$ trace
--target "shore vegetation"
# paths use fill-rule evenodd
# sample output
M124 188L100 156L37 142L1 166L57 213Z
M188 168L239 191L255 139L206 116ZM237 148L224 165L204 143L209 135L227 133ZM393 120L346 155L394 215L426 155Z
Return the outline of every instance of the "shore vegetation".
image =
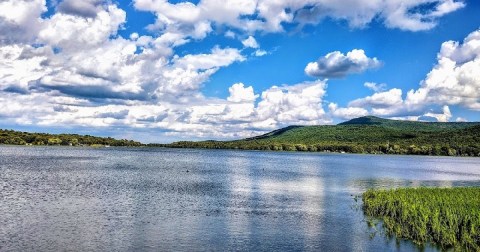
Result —
M378 190L370 189L362 195L364 213L368 216L380 219L388 235L411 240L420 245L427 243L437 244L443 249L453 249L460 251L480 251L480 188L474 187L464 188L407 188L384 190Z

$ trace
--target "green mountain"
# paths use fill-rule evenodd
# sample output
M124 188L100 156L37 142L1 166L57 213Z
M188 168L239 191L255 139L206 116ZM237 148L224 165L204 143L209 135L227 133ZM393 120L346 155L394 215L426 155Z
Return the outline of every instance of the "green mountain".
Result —
M434 122L422 122L391 120L370 116L353 119L336 125L306 126L291 126L273 131L266 134L241 140L229 141L178 142L167 145L169 147L212 148L246 149L257 150L311 151L363 153L373 153L435 155L457 155L480 156L480 122L450 122L446 123Z
M433 131L441 131L447 129L462 129L476 125L480 125L480 122L429 122L409 121L395 120L385 119L373 116L366 116L353 119L339 124L340 125L376 125L398 129L410 130Z

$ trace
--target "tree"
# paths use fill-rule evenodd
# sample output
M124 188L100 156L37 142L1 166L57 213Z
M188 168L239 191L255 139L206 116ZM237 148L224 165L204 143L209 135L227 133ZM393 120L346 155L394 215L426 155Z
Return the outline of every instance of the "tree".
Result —
M76 146L80 143L79 142L77 138L73 138L70 140L70 144L74 146Z
M48 141L48 145L60 145L62 142L63 141L59 138L49 138Z

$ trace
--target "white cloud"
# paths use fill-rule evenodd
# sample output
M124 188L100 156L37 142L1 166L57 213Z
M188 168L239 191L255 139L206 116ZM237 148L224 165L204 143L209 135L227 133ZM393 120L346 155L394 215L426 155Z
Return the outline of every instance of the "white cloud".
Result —
M184 2L173 4L165 0L136 0L134 4L137 9L147 11L152 11L156 13L157 18L155 24L150 25L150 29L160 31L166 33L180 34L182 38L189 37L197 39L204 39L212 30L212 23L223 24L228 24L238 28L244 25L240 21L238 17L242 15L250 15L254 13L256 1L250 1L228 0L224 1L212 0L207 0L201 1L198 5L188 2Z
M317 81L313 82L307 82L290 86L284 86L282 87L274 86L261 93L261 99L263 99L259 102L257 111L258 117L261 121L273 120L277 122L277 124L315 124L324 123L328 120L322 107L322 101L325 94L326 85L326 81Z
M233 85L229 88L229 91L230 95L227 99L228 101L235 102L251 102L255 101L258 96L254 94L253 88L252 86L246 87L245 87L243 83L237 83Z
M6 45L4 46L0 46L0 58L2 59L0 62L0 90L5 89L15 89L19 92L27 92L28 86L30 82L37 80L52 71L52 70L44 66L44 62L51 58L53 54L52 50L49 48L37 48L27 45Z
M328 78L336 78L343 77L349 74L358 73L364 72L364 71L381 66L381 62L376 58L370 58L366 56L364 50L358 49L354 49L346 54L346 55L338 51L336 51L329 53L323 57L319 58L316 62L309 62L305 69L305 73L310 76Z
M413 31L427 30L436 26L438 18L464 7L464 3L460 1L448 0L412 0L408 1L388 0L384 1L378 0L355 0L347 1L325 0L279 0L203 0L196 4L189 2L171 3L165 0L135 0L134 4L137 9L145 11L153 11L157 17L156 23L151 26L152 29L181 34L185 37L203 38L209 33L213 31L212 26L228 26L251 33L256 31L281 32L285 29L284 24L296 24L302 26L306 24L317 24L326 18L347 21L351 27L365 27L375 19L385 23L387 27Z
M32 88L46 88L59 91L63 93L75 96L106 98L138 99L143 95L144 89L149 84L148 79L156 77L153 75L141 75L149 61L142 60L140 56L135 55L136 47L134 42L120 38L107 42L103 43L101 48L90 48L76 52L74 51L70 52L66 51L58 54L49 61L43 63L45 69L52 69L52 71L46 73L34 83L30 84Z
M42 23L40 17L41 14L47 10L45 0L2 0L0 3L0 44L22 43L26 42L28 43L34 41L36 35L41 28Z
M480 29L468 35L465 39L462 44L452 41L448 41L443 43L440 51L437 56L438 62L428 75L425 80L421 82L420 88L416 90L410 90L407 95L406 104L410 107L421 107L430 104L436 104L459 105L474 110L480 111L480 75L478 69L480 69Z
M261 57L267 55L268 53L267 51L259 49L260 50L256 50L254 53L255 56L257 57Z
M50 18L44 21L44 26L39 33L38 37L41 42L48 43L49 45L59 47L63 50L73 50L78 51L79 47L88 47L97 46L109 40L110 36L116 34L119 28L126 20L126 13L113 4L99 10L94 18L86 18L79 16L61 13L58 12Z
M368 115L370 113L366 109L358 107L353 107L339 108L337 104L335 103L331 103L329 105L328 104L329 112L332 116L346 120Z
M448 0L434 1L393 1L385 1L384 11L382 14L386 26L392 28L398 28L402 30L417 31L433 29L437 24L437 18L440 17L464 7L466 5L461 1ZM432 9L428 9L427 11L423 11L421 7L432 4L436 6Z
M354 100L349 103L349 106L358 107L371 107L376 108L397 107L401 107L403 102L402 95L402 90L398 89L399 88L395 88L384 92L379 92L375 93L371 96L368 96L364 98Z
M259 45L254 37L250 36L246 39L241 41L243 42L241 43L245 46L243 47L251 48L255 48L253 49L259 48Z
M90 27L95 31L102 31L106 34L99 35L104 39L99 39L89 47L76 46L81 36L88 33L88 29L72 37L66 35L60 44L51 40L52 45L63 44L62 48L58 53L54 53L52 47L47 45L36 48L29 46L6 46L0 47L0 53L5 60L0 63L0 89L7 89L7 91L26 92L34 89L38 91L42 89L55 90L67 95L99 99L117 99L156 100L167 94L174 94L173 100L180 96L194 96L203 83L220 68L245 59L238 49L214 47L210 53L168 58L169 53L167 47L170 40L162 36L155 40L144 36L140 37L135 37L135 41L118 38L109 40L107 34L114 32L109 29L97 29ZM68 19L76 26L75 20L79 19L82 24L86 19L72 16ZM53 38L58 33L62 33L62 29L55 29L50 32ZM97 18L102 20L102 11L93 19L89 19L93 24ZM50 20L54 20L56 15L66 14L55 14ZM108 27L108 22L98 22L104 24ZM139 48L142 52L138 53Z
M452 117L449 106L459 106L476 111L480 111L480 75L478 71L480 68L480 29L469 34L462 43L451 41L444 42L437 56L437 63L420 84L420 88L410 90L407 94L405 99L402 98L402 90L394 88L384 92L382 87L374 83L365 83L365 86L375 91L373 95L351 101L345 110L355 111L359 108L365 109L371 114L381 116L414 120L431 120L444 122L449 121ZM441 112L429 111L433 108L439 107L443 108ZM344 116L338 114L332 113L333 116L344 118ZM331 111L342 109L335 106Z
M168 136L223 137L246 137L291 124L313 124L330 122L322 108L322 99L325 93L326 83L321 81L269 88L262 93L262 98L256 107L255 100L260 96L254 93L253 88L240 83L232 85L229 89L230 95L227 99L205 98L200 92L200 86L219 68L245 59L238 49L213 47L211 53L179 56L169 59L161 54L156 54L155 40L139 36L133 40L118 38L107 41L91 48L83 48L77 52L68 50L54 53L50 46L36 48L29 46L6 46L0 47L4 61L0 62L0 100L1 109L0 122L18 123L25 125L96 127L142 128L165 131ZM9 83L17 83L18 87L12 87ZM143 51L137 54L138 49L143 47Z
M158 97L162 97L166 94L170 95L174 94L176 99L180 96L189 96L193 93L198 93L202 84L221 67L227 66L235 62L240 62L245 60L238 49L229 48L223 49L216 47L212 49L211 54L186 55L182 57L175 56L172 61L172 64L167 66L162 66L162 69L158 71L160 72L158 87L155 92Z
M364 86L370 89L375 92L381 92L386 90L387 85L384 83L379 84L372 82L366 82L365 81Z
M402 97L402 90L395 88L387 91L373 93L373 95L357 99L349 102L347 107L338 107L338 105L334 103L330 103L329 108L329 113L334 117L344 119L350 119L367 115L372 115L394 119L418 121L434 121L445 122L449 121L452 115L448 106L443 106L441 112L436 112L430 109L432 106L424 106L411 111L405 103L405 101Z
M207 69L216 68L229 65L236 61L244 61L245 57L241 55L239 49L230 48L222 49L218 47L214 47L210 54L206 54L186 55L182 57L175 57L173 61L175 66L180 66L180 67L198 70L198 69L202 70Z
M256 49L253 55L262 56L268 52L261 50L253 35L271 32L281 32L292 27L318 23L325 18L347 21L353 28L367 26L375 17L389 27L411 30L427 29L434 26L438 18L463 6L461 3L450 0L433 1L435 7L425 13L411 15L411 11L426 1L376 1L354 0L348 2L307 0L290 1L264 0L203 0L196 4L184 2L174 4L164 0L136 0L133 5L139 10L153 12L157 20L148 27L153 32L151 36L142 36L135 32L125 38L118 34L126 23L126 13L114 1L92 0L78 1L62 0L45 16L41 16L47 11L46 0L2 0L0 4L0 112L0 123L70 127L105 127L147 129L177 136L224 137L246 137L291 124L318 124L331 123L330 114L326 114L322 106L326 92L326 81L315 81L267 88L259 95L254 93L253 87L238 82L229 88L230 96L224 99L205 97L200 90L207 80L221 68L247 60L239 48L213 47L211 51L188 54L176 51L177 47L195 40L200 40L214 32L224 32L227 37L236 38L250 36L243 41L245 47ZM379 113L398 105L398 91L384 91L381 85L369 85L377 94L351 102L354 106L365 105L367 109L357 107L340 108L335 104L329 107L331 115L344 117L366 114L370 110ZM478 68L476 59L469 56L478 54L477 38L473 34L470 42L461 45L453 43L443 46L441 54L455 62L455 68L461 68L462 74L458 73L458 81L472 88L469 72ZM333 58L325 61L331 63L329 74L338 76L364 71L380 64L376 58L368 58L362 50L354 50L346 55L336 52ZM448 119L448 114L429 112L441 120ZM439 92L430 85L425 84L426 94ZM476 102L468 102L474 108Z
M76 0L62 0L57 6L57 10L60 12L73 15L77 15L83 17L95 17L100 10L101 10L101 6L104 1L105 0L84 0L80 1Z
M219 69L233 63L246 60L239 49L214 47L209 53L189 54L182 56L173 56L173 48L187 42L180 35L173 33L164 33L157 37L141 36L135 33L128 40L117 35L126 19L126 13L115 5L93 1L86 3L62 2L58 7L59 11L47 18L40 19L40 11L34 19L39 20L40 26L29 39L39 41L40 45L16 44L0 44L0 105L1 109L0 122L41 125L96 127L114 126L140 128L154 128L169 131L179 131L195 127L208 129L202 132L215 132L216 128L206 122L206 118L213 116L206 112L199 124L187 127L188 121L182 122L181 115L188 115L188 107L197 104L212 103L214 108L218 108L223 116L220 120L243 120L253 113L253 101L257 96L251 87L245 89L243 94L237 89L232 97L235 101L204 98L200 91L201 86ZM229 135L231 129L226 129L218 135ZM69 8L77 8L78 13L66 9L66 4L70 4ZM86 12L95 9L95 14ZM25 5L29 2L18 2Z
M232 39L236 37L236 35L233 31L229 30L227 31L226 31L224 35L225 35L225 37L229 38L233 38Z
M130 39L132 40L136 40L140 37L138 33L133 33L130 35Z
M452 116L452 115L448 106L444 105L442 109L442 113L426 112L423 116L419 117L419 121L420 120L428 118L434 118L439 122L448 122Z

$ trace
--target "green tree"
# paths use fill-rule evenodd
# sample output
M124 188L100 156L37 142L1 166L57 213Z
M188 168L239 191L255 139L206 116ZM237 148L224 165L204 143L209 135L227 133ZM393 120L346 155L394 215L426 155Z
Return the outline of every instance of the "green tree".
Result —
M48 145L59 145L63 142L62 141L60 138L54 137L56 138L49 138L48 141Z
M73 138L70 140L70 144L74 146L76 146L80 143L79 142L77 138Z

